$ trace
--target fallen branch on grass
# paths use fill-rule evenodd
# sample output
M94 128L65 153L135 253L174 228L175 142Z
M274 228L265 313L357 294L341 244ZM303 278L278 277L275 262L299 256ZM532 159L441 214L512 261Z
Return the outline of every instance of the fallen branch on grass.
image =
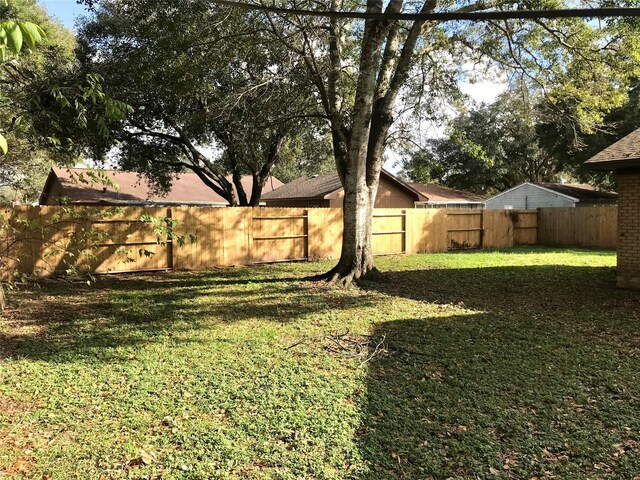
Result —
M343 331L338 331L334 333L305 337L298 341L286 347L285 350L289 350L303 344L307 344L313 342L322 342L324 349L328 352L345 356L348 358L361 358L359 366L363 366L373 359L387 353L386 342L386 334L376 340L371 335L351 335L348 328Z

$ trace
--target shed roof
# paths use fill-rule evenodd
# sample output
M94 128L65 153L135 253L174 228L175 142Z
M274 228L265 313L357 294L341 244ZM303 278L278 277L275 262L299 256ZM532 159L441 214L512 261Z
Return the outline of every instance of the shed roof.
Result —
M640 129L637 129L613 144L603 150L585 162L586 165L593 169L610 170L614 170L622 168L640 167Z
M461 190L446 187L431 183L427 184L416 182L410 182L407 184L428 198L428 203L479 203L483 200L481 196Z
M55 178L59 180L63 189L62 195L70 198L72 203L146 203L217 205L228 205L227 201L203 183L195 173L183 173L176 176L172 183L170 191L163 195L155 192L148 185L144 178L135 172L112 170L99 170L119 186L119 191L108 185L78 182L78 176L90 172L85 168L59 168L55 167L51 169L40 199L40 203L44 203ZM282 185L276 177L270 177L264 187L263 191L270 191ZM245 192L250 192L253 184L253 178L249 176L242 176L242 184Z
M342 185L337 172L325 175L306 177L301 177L283 185L276 189L265 194L262 198L266 200L305 198L323 198L327 195L342 189Z

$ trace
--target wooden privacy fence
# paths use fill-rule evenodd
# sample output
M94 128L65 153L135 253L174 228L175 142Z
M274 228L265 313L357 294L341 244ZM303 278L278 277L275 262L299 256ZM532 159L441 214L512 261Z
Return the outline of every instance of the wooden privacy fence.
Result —
M605 249L615 249L617 232L617 206L599 206L597 207L555 208L540 209L538 215L538 243L543 245Z
M280 208L134 207L100 207L90 209L94 213L77 214L77 209L53 206L6 209L3 219L11 215L24 221L24 232L20 223L4 236L2 254L5 270L16 269L26 274L46 275L64 272L71 263L96 273L141 271L165 269L192 270L221 266L313 259L339 258L342 235L342 208ZM536 243L536 212L494 210L455 212L444 209L376 209L373 218L373 250L375 255L424 253L473 248L496 248ZM178 223L172 229L176 236L195 235L196 241L178 245L168 237L160 238L152 223L140 221L142 216L169 218ZM86 232L93 232L88 241L78 239L86 237ZM38 227L27 232L27 224Z
M71 266L98 273L169 269L192 270L221 266L339 257L342 237L342 208L294 208L120 207L99 207L84 213L80 208L43 206L8 209L4 210L0 255L3 272L19 271L25 274L46 275L63 272ZM539 244L557 246L614 249L616 241L617 207L551 208L537 211L417 209L375 209L373 221L373 250L376 255L424 253L476 248L502 248L517 245ZM195 235L196 241L178 245L169 238L160 236L152 223L140 220L144 215L178 222L172 231L176 236ZM8 217L13 217L12 228L6 229Z

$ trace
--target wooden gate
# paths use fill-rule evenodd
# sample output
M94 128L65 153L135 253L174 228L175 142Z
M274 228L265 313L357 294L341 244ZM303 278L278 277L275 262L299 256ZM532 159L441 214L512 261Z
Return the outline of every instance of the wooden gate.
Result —
M406 253L406 239L407 223L406 210L397 211L377 209L378 213L374 213L373 218L372 249L374 255L387 255L402 254Z
M533 245L537 243L538 215L538 210L529 210L525 211L513 211L513 225L514 245Z
M451 212L447 212L447 246L448 250L454 250L475 249L482 248L483 244L483 210L470 210L465 211Z
M251 263L265 263L300 260L305 260L309 259L308 248L308 211L292 208L253 208L252 227Z

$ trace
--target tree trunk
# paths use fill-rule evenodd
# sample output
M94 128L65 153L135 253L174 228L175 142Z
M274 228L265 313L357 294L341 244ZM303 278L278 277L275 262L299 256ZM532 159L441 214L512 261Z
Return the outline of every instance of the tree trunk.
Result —
M232 175L232 179L235 186L236 193L239 206L248 206L249 204L247 200L247 196L242 183L242 176L237 167L234 167Z
M333 269L320 277L347 284L374 271L372 243L373 210L378 187L386 138L393 121L392 111L398 95L407 78L412 56L424 24L423 20L414 22L409 29L403 47L399 49L398 36L401 27L387 20L366 20L359 61L359 70L350 122L344 122L334 97L339 76L339 68L333 68L328 78L328 97L323 101L332 127L334 152L338 172L344 189L343 220L343 240L340 260ZM382 12L384 2L380 0L367 0L367 12ZM391 13L400 11L403 1L389 0L386 8ZM436 0L426 0L421 9L422 14L436 7ZM333 41L330 45L331 55L340 57L337 42ZM313 71L314 65L307 62L308 67ZM333 64L340 66L338 58ZM325 91L320 83L320 93Z
M267 178L263 178L258 174L253 173L253 178L252 189L250 199L249 206L259 206L263 188Z
M326 273L312 278L316 280L326 280L346 286L375 270L372 246L373 222L373 212L379 180L379 175L368 175L366 163L360 156L366 155L366 151L359 150L359 155L350 152L352 157L347 160L348 164L344 178L343 221L343 230L341 256L336 266Z

